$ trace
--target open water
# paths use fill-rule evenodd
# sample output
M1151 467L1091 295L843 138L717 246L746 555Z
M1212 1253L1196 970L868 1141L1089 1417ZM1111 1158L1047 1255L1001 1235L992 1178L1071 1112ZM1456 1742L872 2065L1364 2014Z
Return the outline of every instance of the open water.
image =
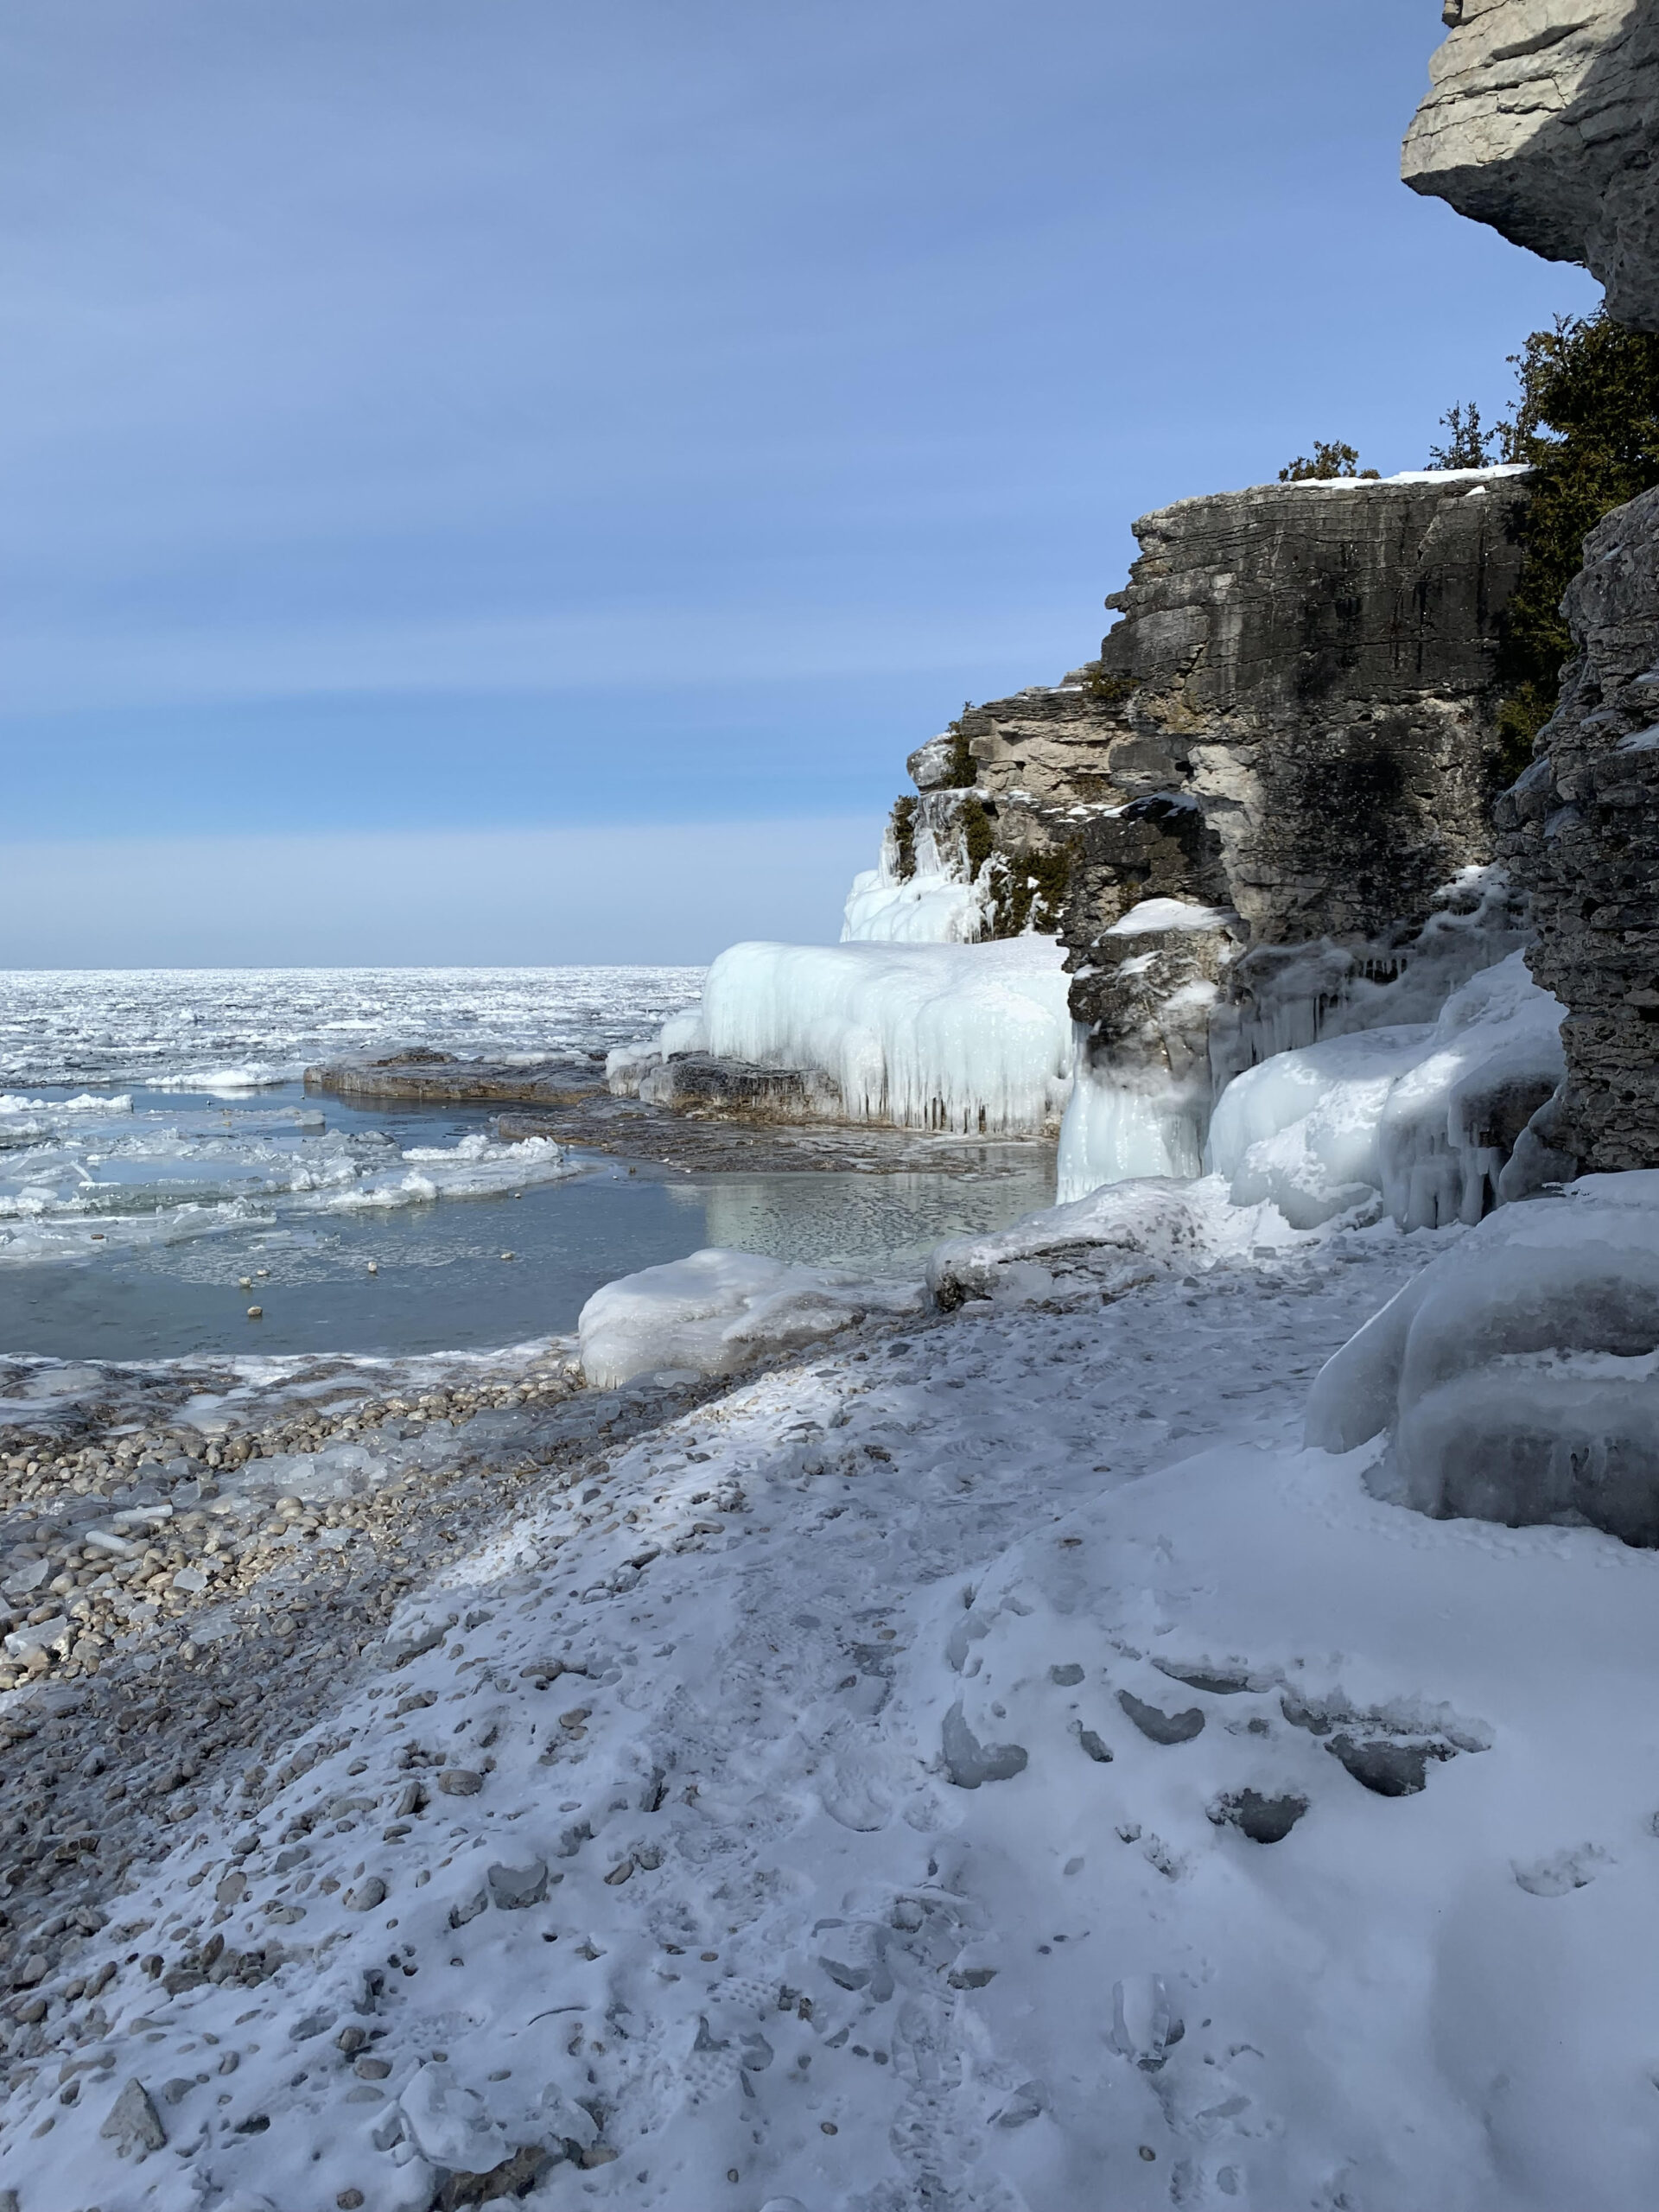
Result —
M699 995L701 969L611 969L0 973L0 1352L120 1361L229 1352L418 1352L501 1345L572 1329L584 1300L603 1281L711 1244L883 1268L911 1268L944 1235L997 1227L1049 1201L1052 1171L1046 1148L1033 1147L1028 1168L992 1174L818 1173L691 1177L627 1167L541 1141L502 1145L493 1135L496 1109L353 1103L305 1095L300 1077L308 1062L419 1045L476 1058L564 1060L588 1079L611 1046L645 1036Z

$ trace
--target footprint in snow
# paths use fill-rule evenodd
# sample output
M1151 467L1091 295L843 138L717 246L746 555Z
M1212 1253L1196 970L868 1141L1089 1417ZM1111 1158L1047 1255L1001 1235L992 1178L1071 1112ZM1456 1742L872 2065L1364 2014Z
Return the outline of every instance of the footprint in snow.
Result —
M1511 1862L1516 1883L1529 1894L1542 1897L1560 1897L1587 1885L1605 1867L1614 1863L1611 1854L1598 1845L1588 1843L1527 1865Z

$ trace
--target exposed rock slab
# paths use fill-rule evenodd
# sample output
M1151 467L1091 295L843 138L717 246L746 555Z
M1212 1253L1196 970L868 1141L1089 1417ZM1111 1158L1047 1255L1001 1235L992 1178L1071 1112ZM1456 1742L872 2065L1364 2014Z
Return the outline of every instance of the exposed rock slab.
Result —
M1651 161L1659 118L1659 11L1647 0L1449 0L1444 14L1451 34L1430 62L1433 88L1420 108L1405 142L1402 174L1411 188L1437 197L1546 258L1581 263L1605 285L1611 315L1634 327L1659 332L1659 172Z
M422 1048L376 1060L356 1060L316 1065L304 1070L305 1090L344 1096L439 1103L493 1102L562 1106L581 1103L589 1094L585 1086L574 1086L569 1060L525 1065L470 1060Z

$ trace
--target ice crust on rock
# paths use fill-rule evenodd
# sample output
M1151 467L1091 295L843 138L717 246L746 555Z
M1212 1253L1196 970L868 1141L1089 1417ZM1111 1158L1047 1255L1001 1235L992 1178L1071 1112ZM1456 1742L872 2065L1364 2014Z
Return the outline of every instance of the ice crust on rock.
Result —
M1155 936L1163 951L1119 961L1111 971L1121 988L1178 946L1213 931L1227 987L1179 964L1159 986L1151 1020L1116 1052L1077 1038L1079 1068L1062 1125L1057 1195L1065 1204L1106 1183L1141 1176L1195 1177L1209 1167L1228 1175L1241 1204L1272 1198L1298 1227L1313 1227L1379 1192L1402 1226L1479 1217L1527 1119L1560 1079L1559 1006L1533 983L1517 954L1525 938L1503 871L1471 866L1440 888L1438 908L1404 948L1371 947L1387 982L1366 973L1371 957L1324 939L1235 954L1224 938L1230 916L1184 899L1147 899L1127 912L1098 944Z
M448 2063L429 2063L419 2068L403 2093L401 2103L410 2133L422 2153L435 2165L470 2174L488 2173L509 2156L507 2139L477 2093L465 2086Z
M1004 1230L942 1242L928 1257L927 1282L937 1304L950 1311L973 1297L1009 1305L1038 1303L1087 1281L1113 1296L1163 1273L1205 1270L1224 1262L1245 1265L1279 1259L1305 1241L1268 1204L1244 1207L1233 1202L1224 1179L1213 1175L1192 1181L1144 1177L1105 1185L1077 1200L1034 1213Z
M1348 1451L1386 1432L1389 1448L1376 1478L1381 1490L1425 1513L1508 1523L1587 1522L1639 1546L1659 1546L1659 1170L1585 1178L1560 1195L1504 1208L1480 1224L1402 1289L1321 1371L1309 1400L1307 1440L1329 1451Z
M1564 1065L1559 1034L1564 1008L1532 981L1520 952L1474 976L1449 998L1434 1023L1357 1031L1276 1055L1233 1078L1216 1104L1206 1147L1207 1165L1228 1179L1236 1204L1273 1202L1295 1227L1309 1229L1376 1196L1403 1230L1477 1221L1498 1196L1498 1178L1527 1120L1555 1089Z
M701 1007L666 1023L652 1052L612 1053L607 1073L613 1089L637 1090L654 1062L691 1052L763 1066L817 1069L833 1082L822 1110L855 1120L982 1135L1037 1135L1058 1118L1070 1088L1072 1043L1062 949L1053 938L1033 937L981 944L843 944L832 947L745 942L721 954L709 970Z
M583 1370L590 1384L609 1388L649 1372L679 1370L716 1375L731 1373L765 1354L831 1337L876 1312L892 1314L914 1311L925 1302L921 1287L914 1282L871 1281L868 1275L797 1265L747 1252L708 1249L679 1261L645 1269L605 1285L588 1300L579 1318L578 1334Z

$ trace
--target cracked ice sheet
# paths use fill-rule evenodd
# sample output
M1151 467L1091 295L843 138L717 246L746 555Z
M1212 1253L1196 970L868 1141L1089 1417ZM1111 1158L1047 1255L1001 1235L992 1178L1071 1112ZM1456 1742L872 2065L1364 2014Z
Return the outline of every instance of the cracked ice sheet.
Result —
M1649 1721L1659 1561L1590 1532L1428 1522L1364 1493L1362 1463L1298 1449L1306 1378L1446 1238L1382 1228L1274 1262L1053 1312L976 1306L762 1376L640 1440L410 1605L397 1669L366 1672L302 1747L314 1765L193 1824L68 1971L156 1952L173 1970L213 1936L276 1971L259 1983L166 1988L126 1964L106 1990L77 2103L60 2103L62 1986L0 2121L0 2180L33 2212L74 2195L112 2211L258 2203L319 2212L354 2187L376 2210L429 2202L435 2178L397 2114L442 2107L481 2141L565 2148L528 2202L750 2211L784 2194L813 2211L1094 2212L1095 2206L1353 2204L1372 2212L1622 2212L1643 2199L1658 2118L1659 2004L1650 1988L1659 1770ZM1375 1795L1325 1745L1363 1733L1431 1748L1416 1795ZM138 2164L98 2132L130 2076L149 2089L170 2141ZM1308 1800L1285 1840L1262 1846L1210 1815L1243 1789ZM992 1776L955 1787L939 1756L953 1708ZM1203 1727L1160 1744L1133 1722L1117 1692ZM369 2079L336 2046L347 2026L368 2040Z

